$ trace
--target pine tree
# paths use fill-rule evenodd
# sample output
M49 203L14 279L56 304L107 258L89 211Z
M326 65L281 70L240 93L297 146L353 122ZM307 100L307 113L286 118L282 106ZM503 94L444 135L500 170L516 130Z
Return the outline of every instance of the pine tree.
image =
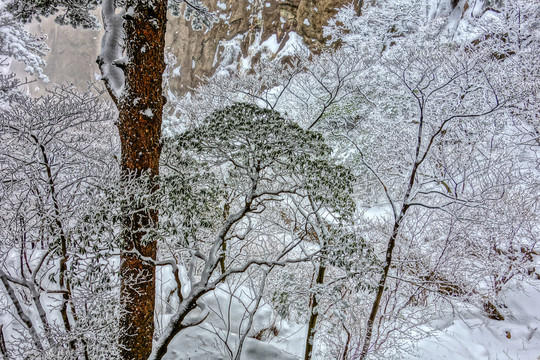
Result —
M117 125L121 142L121 169L124 183L148 176L150 181L144 181L148 195L154 193L158 187L156 180L159 170L159 161L161 150L161 128L163 109L166 100L163 94L162 76L165 69L164 52L168 7L177 13L183 1L137 0L118 1L110 0L91 0L31 2L20 0L13 0L7 4L7 9L18 18L24 21L57 14L55 21L59 23L95 29L100 27L98 19L90 12L101 5L103 24L105 31L102 41L102 50L97 60L107 89L118 110L118 120ZM123 247L121 255L121 273L122 277L121 296L124 306L123 317L121 321L120 350L122 358L131 360L146 359L151 355L154 328L155 286L155 264L157 244L155 240L147 239L148 230L156 225L158 217L158 211L131 205L123 209L124 217ZM197 0L187 3L186 18L192 18L193 27L200 27L202 22L209 24L210 16Z

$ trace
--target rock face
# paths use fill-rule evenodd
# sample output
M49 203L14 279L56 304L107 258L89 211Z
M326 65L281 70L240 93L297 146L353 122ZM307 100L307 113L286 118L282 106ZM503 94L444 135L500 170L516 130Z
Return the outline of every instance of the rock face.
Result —
M236 71L240 67L249 68L250 64L265 55L270 57L281 51L291 38L301 39L306 46L315 52L324 47L323 27L339 7L351 4L353 0L220 0L216 1L203 1L216 15L218 20L211 29L193 31L189 22L182 18L170 18L166 38L167 50L171 55L169 59L171 79L169 85L171 90L180 95L198 85L200 79L211 75L218 71ZM47 58L46 73L53 82L69 82L85 88L88 81L95 81L99 73L95 60L100 49L101 33L58 26L50 18L44 22L33 27L32 31L48 34L48 44L51 50Z
M324 45L323 28L339 7L349 5L352 0L343 0L337 1L325 0L221 0L209 7L216 14L219 20L212 29L199 32L193 31L188 23L183 19L171 19L167 40L169 50L177 59L179 68L178 77L170 82L171 89L180 93L184 92L186 88L196 86L201 77L210 76L220 69L234 70L230 67L236 67L242 57L249 63L258 59L263 51L279 52L285 45L289 39L291 32L295 32L312 51L320 50ZM269 39L273 46L262 47ZM276 39L270 39L274 35Z

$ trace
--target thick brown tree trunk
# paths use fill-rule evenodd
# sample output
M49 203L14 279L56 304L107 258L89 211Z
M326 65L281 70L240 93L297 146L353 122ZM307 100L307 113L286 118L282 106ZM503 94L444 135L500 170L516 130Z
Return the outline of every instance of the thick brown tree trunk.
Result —
M118 128L121 141L121 168L124 181L148 174L151 180L144 191L148 194L154 193L158 187L156 177L159 173L160 143L162 116L165 99L162 93L162 75L165 69L164 56L166 23L167 1L140 1L128 0L126 4L127 13L124 17L125 42L124 47L127 61L123 68L125 76L125 87L122 95L116 99L119 115ZM122 358L126 360L146 360L151 354L154 329L155 283L155 264L150 259L156 260L157 245L155 240L143 240L149 229L157 225L158 211L142 207L138 208L129 207L124 212L126 229L123 240L123 250L121 256L121 299L124 309L121 320L120 351Z

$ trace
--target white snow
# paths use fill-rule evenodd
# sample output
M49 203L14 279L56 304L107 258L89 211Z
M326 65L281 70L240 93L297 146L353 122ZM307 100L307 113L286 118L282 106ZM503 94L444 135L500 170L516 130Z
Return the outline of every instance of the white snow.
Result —
M291 56L299 53L308 51L307 47L304 43L302 37L295 32L289 32L289 38L286 43L280 51L279 54L279 59L287 56Z
M123 13L116 14L114 2L110 0L104 0L102 6L102 13L105 31L102 40L101 54L99 56L100 66L103 78L107 80L112 91L117 98L122 95L124 87L124 73L120 68L113 66L113 62L122 58L123 40Z
M223 3L219 1L218 1L216 5L219 8L223 10L226 10L227 5L225 4L227 3Z
M241 44L243 40L243 36L240 34L232 39L225 41L220 41L220 48L222 48L221 57L218 61L218 56L217 52L213 62L213 67L219 60L219 64L216 71L216 74L223 75L227 75L231 73L236 71L237 67L237 61L241 54Z
M142 113L144 115L150 118L154 117L153 116L153 113L151 109L149 108L145 109Z
M199 360L220 360L229 359L225 346L220 338L224 333L209 328L201 327L190 328L182 332L182 337L175 338L171 343L168 352L162 360L178 360L182 359ZM252 338L247 338L242 353L241 360L260 360L264 359L283 360L297 360L298 356L286 353L271 345ZM229 339L231 342L238 341L238 334L229 334Z
M468 316L448 315L425 326L425 330L434 332L434 336L422 340L417 344L418 354L402 357L407 360L436 360L440 359L457 360L480 360L509 359L536 360L540 354L540 281L536 280L531 282L512 287L505 294L504 321L489 320L482 311L470 312ZM234 351L238 345L239 333L245 332L246 316L245 310L250 308L253 296L246 287L233 288L223 285L215 291L204 296L204 301L212 311L205 324L182 331L172 342L165 360L196 359L229 359L224 341L227 338L228 346ZM299 359L303 354L306 329L305 324L295 324L276 319L275 315L269 305L263 305L256 313L253 327L249 334L253 335L262 329L274 326L277 331L277 336L263 342L248 336L243 349L241 359L246 360L272 359L279 360ZM314 359L323 360L319 355Z
M245 332L248 320L246 316L246 309L252 310L254 294L246 287L223 284L214 291L203 296L203 300L210 309L210 315L202 325L186 329L173 339L164 360L195 359L228 359L227 347L223 340L227 339L228 347L235 351L238 345L241 334ZM288 360L298 359L303 349L303 342L304 326L293 326L277 320L270 306L264 304L255 313L253 325L243 347L241 359L246 360L265 359ZM270 343L254 339L253 335L274 325L279 333Z
M279 44L277 40L277 35L275 34L273 34L265 41L261 44L261 48L270 51L275 54L278 50L279 48Z
M419 355L406 358L411 360L415 359L424 360L446 359L453 360L527 359L534 360L540 358L540 281L536 280L529 283L522 283L519 287L515 286L507 291L504 302L507 307L502 310L505 321L490 320L481 313L474 313L467 317L455 317L450 315L431 324L436 331L435 336L421 340L419 344Z

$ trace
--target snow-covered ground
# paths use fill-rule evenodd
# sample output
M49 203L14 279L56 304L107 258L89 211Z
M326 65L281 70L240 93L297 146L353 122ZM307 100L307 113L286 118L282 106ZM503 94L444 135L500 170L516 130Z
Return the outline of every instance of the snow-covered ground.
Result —
M409 357L408 359L437 360L441 359L462 360L540 360L540 281L536 280L529 283L521 283L519 287L509 288L502 299L507 307L502 312L505 317L504 321L489 320L480 312L461 317L450 317L439 320L432 324L436 330L435 337L425 338L418 344L419 350L419 356Z
M404 357L408 360L416 359L421 360L449 359L454 360L540 360L540 280L534 280L508 289L502 299L507 307L501 311L505 317L504 321L489 320L480 310L461 315L453 314L432 322L428 331L434 330L433 336L421 340L418 344L418 354ZM234 355L238 343L238 330L247 320L241 321L245 307L249 306L247 297L241 295L243 306L237 297L229 304L230 297L227 291L219 291L204 298L214 310L206 323L200 326L186 330L172 342L165 360L191 359L196 360L214 360L231 358L224 341L226 338ZM253 329L249 334L254 334L274 324L277 335L270 341L260 341L250 337L246 338L241 360L257 360L262 359L283 360L302 359L304 340L306 326L283 323L274 323L271 309L265 304L256 314ZM225 318L230 316L231 324L228 332Z
M181 334L174 339L164 360L177 360L181 359L200 360L234 359L239 343L239 338L245 333L249 319L246 311L253 311L254 297L247 288L222 285L217 290L204 296L204 301L211 310L209 317L202 325L184 330ZM298 359L303 350L305 327L301 325L293 326L283 322L276 323L276 318L271 308L267 305L262 305L254 315L253 324L246 338L241 355L241 360L267 359L280 360L291 360ZM270 341L260 341L252 337L258 334L261 339L273 337ZM277 332L277 336L269 335ZM232 298L230 293L235 293Z

